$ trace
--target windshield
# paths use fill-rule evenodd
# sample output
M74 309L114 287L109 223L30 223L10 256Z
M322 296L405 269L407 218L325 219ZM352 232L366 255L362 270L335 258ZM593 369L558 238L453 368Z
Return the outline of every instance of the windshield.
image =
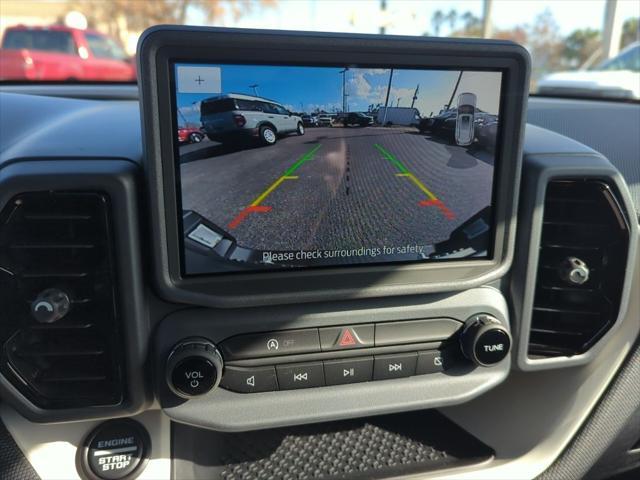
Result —
M640 99L640 42L640 30L640 4L638 0L556 0L552 2L535 0L194 0L1 0L0 19L0 34L3 38L0 53L0 81L69 81L132 82L137 78L133 61L138 38L144 29L157 24L176 24L210 26L446 37L508 39L525 46L532 55L531 92L536 93L571 96L578 94L603 98L608 90L616 89L616 98ZM74 73L65 75L60 68L49 68L51 60L46 57L56 53L71 55L66 64ZM11 54L21 49L22 55ZM599 73L593 81L594 71ZM102 64L111 62L108 68Z
M628 70L636 72L640 72L640 43L634 43L619 55L611 59L607 60L597 67L596 70L606 70L610 71L623 70Z
M100 58L119 60L125 61L128 57L124 50L114 39L93 33L86 33L85 35L88 46L95 57Z

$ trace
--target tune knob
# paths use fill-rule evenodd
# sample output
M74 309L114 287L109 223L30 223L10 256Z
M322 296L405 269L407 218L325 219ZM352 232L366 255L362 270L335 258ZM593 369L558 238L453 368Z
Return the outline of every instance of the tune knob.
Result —
M69 312L71 304L69 297L64 291L54 288L50 288L41 292L31 304L31 315L40 323L53 323L61 319Z
M182 341L174 347L167 360L166 377L168 385L175 394L184 398L190 398L200 396L209 392L219 384L223 368L223 360L216 346L208 340L203 338L191 338Z
M477 365L482 366L491 366L501 361L508 355L511 344L511 338L507 329L493 316L486 314L479 314L471 317L467 320L461 334L460 340L463 353L466 357Z

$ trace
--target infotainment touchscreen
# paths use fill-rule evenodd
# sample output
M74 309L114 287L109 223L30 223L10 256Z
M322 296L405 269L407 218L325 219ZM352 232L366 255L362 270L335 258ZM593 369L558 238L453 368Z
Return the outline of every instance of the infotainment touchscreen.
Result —
M436 69L368 68L351 65L317 66L286 65L206 64L172 62L172 77L176 172L181 230L182 269L184 275L410 262L432 262L491 259L494 234L494 178L501 135L501 71Z

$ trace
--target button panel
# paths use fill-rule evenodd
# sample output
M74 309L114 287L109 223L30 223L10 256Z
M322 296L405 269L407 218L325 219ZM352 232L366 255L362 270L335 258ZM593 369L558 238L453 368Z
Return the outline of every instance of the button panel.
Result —
M438 350L423 351L326 360L269 366L243 367L226 365L220 386L225 389L240 393L248 393L269 392L279 390L288 390L366 382L374 380L386 380L442 372L464 360L458 360L458 356Z
M304 329L234 336L218 344L227 362L221 382L222 388L241 393L269 392L404 378L416 375L441 373L465 361L459 351L457 336L464 322L448 318L436 318L381 323ZM294 356L291 361L287 363L287 356ZM270 357L279 357L271 362ZM451 345L443 349L442 345ZM329 352L334 352L336 359Z

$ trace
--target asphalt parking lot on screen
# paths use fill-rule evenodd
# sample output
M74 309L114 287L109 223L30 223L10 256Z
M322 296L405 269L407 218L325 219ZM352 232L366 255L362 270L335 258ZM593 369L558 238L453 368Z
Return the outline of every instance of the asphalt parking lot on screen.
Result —
M491 202L493 170L493 156L475 146L463 147L423 134L410 127L369 127L363 128L322 127L307 129L304 135L291 135L281 138L273 146L258 146L251 144L229 146L205 140L198 144L181 147L182 208L196 212L234 236L239 245L265 250L302 250L417 245L429 246L448 239L451 232Z

